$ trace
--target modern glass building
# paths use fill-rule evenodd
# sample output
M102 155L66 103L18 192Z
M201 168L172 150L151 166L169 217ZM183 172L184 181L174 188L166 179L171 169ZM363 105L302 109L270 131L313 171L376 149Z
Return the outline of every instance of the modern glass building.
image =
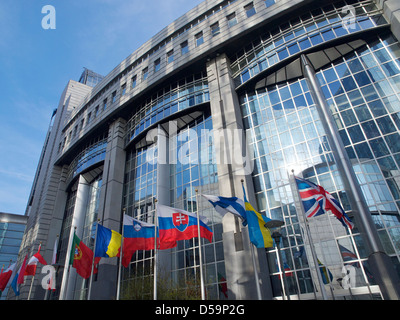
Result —
M195 239L180 241L176 248L159 252L158 275L158 297L165 299L200 299L200 278L199 246L203 253L203 267L207 299L395 299L399 298L400 218L400 139L400 10L396 0L328 1L296 0L220 0L205 1L150 39L93 87L71 80L63 93L46 142L27 208L28 223L20 256L41 240L45 258L51 256L56 236L60 235L57 266L57 289L51 299L87 299L89 283L67 267L71 235L75 230L84 243L93 248L96 221L113 230L120 231L123 212L142 221L153 223L157 203L199 213L207 218L214 235L212 243ZM123 299L149 299L153 298L154 251L136 251L128 268L122 268L118 285L118 259L102 259L92 283L91 299L115 299L118 286ZM258 211L271 219L283 221L284 225L271 248L251 250L247 229L232 215L220 216L200 194L243 197L242 181L249 200ZM331 213L305 220L293 175L302 177L320 185L338 200L356 226L352 230L343 227ZM31 297L43 300L44 292L36 278Z
M18 255L26 226L27 216L5 213L0 213L0 267L3 273L6 269L11 265L17 261ZM9 287L8 285L2 293L1 292L0 300L6 300L7 295L8 293Z

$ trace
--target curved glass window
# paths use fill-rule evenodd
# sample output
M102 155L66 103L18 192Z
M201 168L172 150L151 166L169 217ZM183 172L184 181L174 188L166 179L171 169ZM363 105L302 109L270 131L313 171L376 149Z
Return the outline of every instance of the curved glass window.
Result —
M301 51L328 41L337 38L360 31L376 27L387 23L382 14L373 1L364 1L359 3L346 3L350 1L341 1L331 5L318 9L312 11L277 27L273 30L264 34L258 39L249 44L246 49L238 52L231 58L231 66L236 87L240 86L261 72L283 60ZM342 13L343 7L349 4L354 8L354 21L349 22L349 14ZM386 59L383 55L381 59Z
M146 130L151 126L177 112L209 101L210 100L208 88L208 82L206 76L201 73L181 80L163 89L140 105L129 120L127 126L126 145L138 135Z
M67 178L66 180L68 184L75 177L79 174L93 165L102 161L104 161L106 152L107 142L107 137L103 136L97 140L93 141L86 147L79 154L71 163L69 167L69 170L67 174Z

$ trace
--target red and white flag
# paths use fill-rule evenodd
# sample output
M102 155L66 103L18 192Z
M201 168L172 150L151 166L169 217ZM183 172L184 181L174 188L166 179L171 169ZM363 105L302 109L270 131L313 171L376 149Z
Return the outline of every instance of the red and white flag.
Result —
M1 272L0 279L0 291L4 291L4 290L9 282L12 275L14 269L16 265L16 263L12 263L2 274Z
M39 245L38 252L32 256L28 262L28 263L25 270L24 276L34 276L36 272L37 264L39 262L44 265L47 265L47 263L44 259L40 253L41 245Z

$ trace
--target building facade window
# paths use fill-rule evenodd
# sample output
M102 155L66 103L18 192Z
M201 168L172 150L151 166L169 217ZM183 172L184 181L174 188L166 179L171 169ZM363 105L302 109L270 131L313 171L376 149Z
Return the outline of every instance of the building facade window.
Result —
M181 43L181 54L183 55L189 52L189 50L188 41L183 41L185 42Z
M144 81L148 78L149 72L148 67L145 67L142 71L142 81Z
M233 13L229 15L228 14L227 19L228 27L230 28L237 24L238 22L236 17L236 13Z
M160 70L161 66L161 59L159 58L155 60L154 63L154 72L158 72Z
M170 63L174 61L174 50L170 50L167 54L167 63Z
M256 12L253 2L250 3L244 7L246 14L247 17L249 18L255 14Z
M137 79L137 77L135 74L131 79L131 87L132 89L136 87L137 80L136 82Z
M215 36L219 34L220 33L220 29L219 22L217 22L210 26L211 34L213 36Z
M195 40L196 46L199 46L204 43L203 32L200 32L195 35Z
M266 0L265 3L266 7L268 8L272 6L276 3L276 0Z

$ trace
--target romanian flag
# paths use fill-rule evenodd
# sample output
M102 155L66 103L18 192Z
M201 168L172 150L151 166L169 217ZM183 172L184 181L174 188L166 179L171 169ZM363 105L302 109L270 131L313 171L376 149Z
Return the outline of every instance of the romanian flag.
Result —
M244 188L243 188L245 203L246 214L248 226L250 241L258 248L268 248L273 247L273 242L270 231L269 229L265 227L265 223L266 223L272 220L257 212L247 200Z
M93 251L84 244L75 233L74 235L70 255L70 265L76 269L77 273L81 276L86 279L90 277L91 273L92 266L93 260ZM100 259L100 258L96 258L95 261L95 267ZM97 273L97 269L94 267L94 273Z
M121 245L121 234L113 230L107 228L99 224L97 226L97 233L95 253L95 257L107 257L105 258L116 257L119 253Z

